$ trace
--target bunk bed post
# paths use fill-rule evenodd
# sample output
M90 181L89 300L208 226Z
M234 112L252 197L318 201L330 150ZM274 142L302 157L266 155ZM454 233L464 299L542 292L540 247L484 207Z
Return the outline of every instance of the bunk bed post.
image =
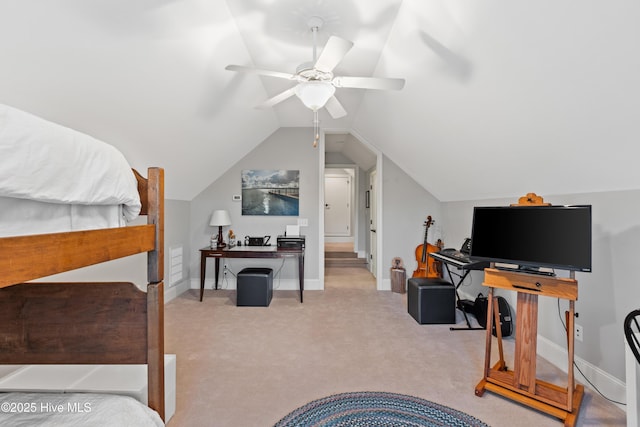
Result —
M155 238L156 245L155 250L148 252L148 283L158 283L163 280L164 270L164 170L161 168L148 168L148 184L147 193L148 203L147 224L156 225Z
M147 316L149 328L148 329L148 354L147 358L148 378L148 406L157 411L164 422L165 420L165 400L164 367L164 312L163 308L164 302L163 282L155 284L148 284L147 289ZM151 327L151 325L157 325L157 327Z
M159 413L164 422L165 418L164 349L164 286L163 282L164 270L164 170L160 168L148 168L148 183L147 194L148 202L147 223L155 225L155 250L148 252L148 277L147 294L148 348L147 362L148 370L148 405Z

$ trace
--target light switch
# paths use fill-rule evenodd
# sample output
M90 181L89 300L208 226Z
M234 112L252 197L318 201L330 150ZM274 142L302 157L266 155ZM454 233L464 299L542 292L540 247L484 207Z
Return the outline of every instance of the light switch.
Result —
M298 221L298 226L308 226L308 219L306 218L298 218L297 223Z

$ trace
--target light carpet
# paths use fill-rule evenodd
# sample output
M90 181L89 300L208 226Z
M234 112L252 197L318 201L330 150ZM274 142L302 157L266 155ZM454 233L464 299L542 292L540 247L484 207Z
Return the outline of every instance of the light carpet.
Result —
M199 290L190 290L167 304L165 312L165 352L177 354L177 408L169 427L196 426L221 427L271 427L286 414L314 400L335 394L367 390L406 394L463 411L494 427L558 427L563 424L559 420L488 392L481 397L475 396L474 389L482 377L484 357L485 331L449 331L449 325L419 325L407 312L406 295L376 290L373 277L364 269L338 268L326 271L324 291L307 291L301 304L298 292L275 290L270 307L236 307L234 290L206 290L203 303L199 301ZM626 426L626 419L623 411L587 388L577 426ZM541 358L537 366L544 380L561 384L566 375ZM513 354L513 339L505 339L505 358ZM459 326L463 326L463 318L458 315Z

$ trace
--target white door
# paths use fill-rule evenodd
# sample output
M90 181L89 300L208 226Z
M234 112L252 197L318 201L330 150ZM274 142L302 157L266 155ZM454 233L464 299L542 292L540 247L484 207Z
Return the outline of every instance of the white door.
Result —
M325 236L351 236L351 208L350 204L351 194L351 178L348 176L325 176Z
M377 243L377 211L376 207L377 203L376 196L376 171L374 171L370 174L369 191L369 201L370 223L370 228L369 237L370 242L369 267L371 273L376 277Z

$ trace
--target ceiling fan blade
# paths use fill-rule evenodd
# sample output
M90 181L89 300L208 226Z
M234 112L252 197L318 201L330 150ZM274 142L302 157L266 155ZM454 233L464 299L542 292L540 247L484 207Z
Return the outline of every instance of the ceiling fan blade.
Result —
M329 98L325 105L325 107L333 119L337 119L343 117L347 115L346 111L342 105L335 96L331 96L333 97Z
M327 42L322 52L315 62L314 67L315 69L325 72L331 72L344 57L348 51L352 48L353 42L335 36L331 36Z
M265 101L257 106L256 108L261 109L265 109L273 106L287 99L295 94L295 87L293 87L284 91Z
M341 76L333 78L332 82L336 87L349 88L373 89L384 90L399 90L403 88L405 83L405 79L392 78L362 77Z
M227 70L248 73L255 74L272 77L287 79L291 80L295 79L295 75L288 73L262 69L248 67L244 66L236 65L228 65L225 69Z

